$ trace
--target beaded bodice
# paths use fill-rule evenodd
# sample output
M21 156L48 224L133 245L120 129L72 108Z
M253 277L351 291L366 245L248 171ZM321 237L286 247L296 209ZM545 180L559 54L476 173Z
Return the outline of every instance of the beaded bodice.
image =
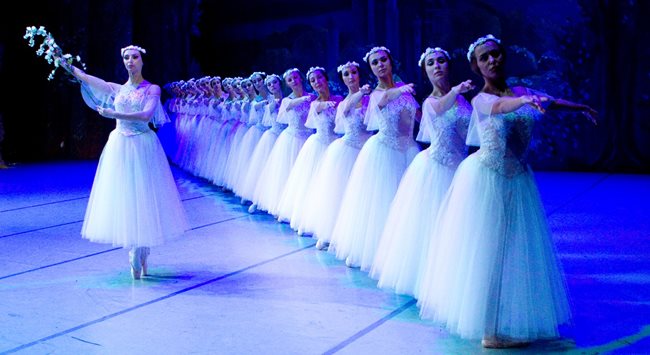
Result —
M509 177L517 175L527 170L526 158L535 120L542 115L528 104L513 112L502 114L480 114L490 112L492 105L499 97L485 93L481 93L471 101L477 114L477 125L481 146L477 153L482 163L486 166L497 171L501 174Z
M446 166L457 166L465 157L467 153L465 142L469 122L471 114L471 106L461 95L457 95L455 103L447 111L440 115L436 115L431 105L434 98L427 98L423 106L422 127L427 129L431 144L427 151L430 157L439 163Z
M138 112L143 110L148 98L146 92L150 85L142 85L137 88L131 85L122 85L114 100L114 104L116 112L125 113ZM117 119L116 129L121 135L130 136L151 132L151 130L148 125L148 122L136 120L127 120Z
M307 100L309 101L304 101L290 109L285 111L283 120L288 124L287 129L286 127L287 132L293 135L301 137L306 137L312 134L312 130L305 126L305 122L310 108L311 100ZM289 98L284 100L290 100Z
M337 109L337 126L342 124L344 134L342 139L345 144L360 149L369 137L369 133L366 131L366 127L363 121L368 106L369 96L364 96L357 107L351 108L348 113L348 115L344 115L343 112L345 101L340 104Z
M324 144L328 144L337 138L334 131L336 111L336 107L329 107L317 114L315 114L315 108L310 108L310 117L308 118L309 128L316 128L315 138ZM313 101L312 105L318 104L318 101Z
M378 139L383 143L394 149L405 151L410 145L414 143L413 136L413 131L416 113L419 106L411 94L407 93L403 93L398 97L390 101L387 105L380 109L378 114L376 109L369 110L367 114L376 116L369 119L368 124L368 129L374 128L371 120L376 120L376 124L379 131L377 135ZM371 101L370 105L376 105L385 91L375 90L371 95Z

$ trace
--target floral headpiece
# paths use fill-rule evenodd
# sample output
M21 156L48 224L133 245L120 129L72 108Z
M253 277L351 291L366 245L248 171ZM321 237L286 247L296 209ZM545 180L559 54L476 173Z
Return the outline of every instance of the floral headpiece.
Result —
M249 77L249 79L252 79L254 75L259 75L263 78L266 77L267 74L264 72L263 72L256 71L252 73Z
M269 85L267 84L274 78L280 82L283 80L276 74L269 74L264 80L265 85Z
M211 79L211 81L217 80L221 81L222 80L220 76L213 76Z
M294 72L296 72L300 73L300 71L296 68L292 68L285 71L282 76L283 79L286 80L286 77L290 74Z
M142 53L142 54L146 54L146 50L144 48L137 46L134 45L130 45L121 49L121 56L124 56L124 53L128 50L136 50Z
M371 55L378 52L379 51L384 51L390 54L390 50L383 46L379 46L381 47L373 47L370 51L366 53L363 59L367 64L368 62L368 60Z
M438 52L442 53L447 59L447 60L451 60L449 53L445 50L439 47L434 47L436 48L427 48L424 53L422 53L418 62L418 66L422 67L424 63L425 58L429 55L433 53Z
M359 68L359 64L353 61L352 62L348 61L347 63L340 65L337 68L337 72L341 74L346 67L355 66L358 68Z
M54 68L50 73L47 80L52 80L57 69L61 66L67 66L69 71L70 70L69 66L72 65L73 61L77 61L85 71L86 68L85 63L83 63L78 55L74 57L70 54L63 54L62 50L56 43L52 35L42 26L38 27L32 26L26 28L26 32L23 38L28 40L28 45L32 48L35 44L35 37L40 36L44 37L43 41L36 52L37 56L43 56L49 64L53 64Z
M306 75L307 79L313 73L318 70L322 71L324 73L326 72L324 68L322 67L317 66L315 67L310 67Z
M481 37L471 44L468 49L467 55L467 59L471 62L471 57L476 47L483 44L488 41L493 41L500 45L501 41L493 36L492 34L488 34L487 36Z

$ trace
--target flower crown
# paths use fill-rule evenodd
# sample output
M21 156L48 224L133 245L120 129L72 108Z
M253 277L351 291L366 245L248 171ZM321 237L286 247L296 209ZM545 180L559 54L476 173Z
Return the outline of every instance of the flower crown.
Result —
M263 72L256 71L252 73L249 77L249 79L252 79L254 75L259 75L263 78L266 77L267 74L264 72Z
M296 72L300 73L300 71L296 68L292 68L285 71L282 76L283 79L286 80L286 77L290 74L294 72Z
M368 62L368 60L371 55L378 52L379 51L384 51L390 54L390 50L383 46L378 46L380 47L374 47L368 52L367 52L363 58L363 59L367 64Z
M468 49L467 55L467 59L471 62L471 57L476 47L483 44L488 41L493 41L500 45L501 41L493 36L492 34L488 34L487 36L481 37L471 44Z
M275 78L280 82L283 80L276 74L269 74L264 80L265 85L268 85L270 81L274 78Z
M352 62L348 61L347 63L340 65L337 67L337 71L338 73L342 73L345 68L352 66L357 66L355 67L359 68L359 64L353 61Z
M137 46L134 45L130 45L121 49L121 56L124 56L124 53L128 50L136 50L142 53L142 54L146 54L146 50L144 48Z
M322 67L317 66L315 67L310 67L306 75L307 79L313 73L318 70L322 71L324 73L326 72L324 68Z
M451 60L449 53L445 50L439 47L434 47L436 48L427 48L424 53L422 53L418 62L418 66L422 67L427 56L433 53L438 52L442 53L447 59L447 60Z

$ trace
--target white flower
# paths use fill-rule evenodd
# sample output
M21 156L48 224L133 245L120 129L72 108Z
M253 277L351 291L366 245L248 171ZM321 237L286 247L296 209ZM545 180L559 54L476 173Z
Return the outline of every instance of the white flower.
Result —
M32 48L35 44L35 37L40 36L44 37L43 41L36 52L37 56L44 56L44 58L49 64L53 64L54 68L48 76L48 80L52 80L56 71L61 65L60 61L63 60L70 64L75 60L85 69L86 69L85 63L81 62L81 58L78 54L75 58L70 54L63 54L60 48L56 43L54 37L42 26L38 27L32 26L27 28L23 38L28 40L28 45ZM144 50L141 51L145 54ZM60 55L55 58L58 54Z

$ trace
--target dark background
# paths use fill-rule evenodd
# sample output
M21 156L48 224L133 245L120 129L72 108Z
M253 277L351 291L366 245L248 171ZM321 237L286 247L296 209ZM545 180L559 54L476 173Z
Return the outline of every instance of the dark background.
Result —
M297 67L305 73L310 66L323 66L328 70L334 91L344 87L335 76L335 67L351 59L360 63L366 51L376 45L388 46L398 64L397 74L406 82L415 82L419 101L431 92L431 88L417 66L420 54L426 47L441 46L452 54L452 85L471 77L480 88L482 81L470 71L465 55L468 45L480 36L490 33L501 39L508 49L508 66L511 83L535 88L554 96L588 104L600 112L600 125L593 127L580 114L551 112L538 124L531 152L531 163L535 169L589 171L650 172L650 1L531 0L526 2L485 0L448 1L442 0L399 1L395 0L267 1L212 1L132 0L100 1L60 0L12 3L16 11L3 10L0 16L0 74L4 89L0 105L5 134L1 147L5 160L13 163L67 159L97 159L115 121L103 119L83 104L78 88L59 71L53 81L46 80L51 68L23 38L27 26L45 26L65 52L81 56L89 73L110 81L124 82L127 78L118 50L131 43L146 48L144 75L149 81L162 85L172 81L207 75L246 76L256 70L280 74L288 68ZM365 80L371 81L369 71L364 68Z

